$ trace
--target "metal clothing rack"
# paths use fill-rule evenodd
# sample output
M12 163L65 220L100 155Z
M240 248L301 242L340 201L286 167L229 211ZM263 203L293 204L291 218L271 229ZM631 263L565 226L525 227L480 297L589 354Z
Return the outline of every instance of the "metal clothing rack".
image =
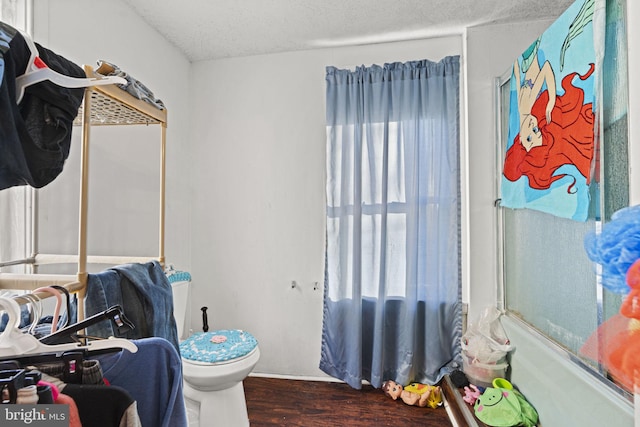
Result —
M64 287L70 292L78 294L78 320L84 319L84 301L88 276L87 263L118 265L124 263L145 262L156 259L164 266L165 212L165 164L166 142L167 110L158 108L131 95L114 84L87 87L79 113L73 124L82 126L82 142L81 149L78 250L76 255L41 254L37 253L25 259L0 262L0 268L4 266L28 264L35 265L66 263L77 263L77 271L76 275L52 274L32 274L0 273L0 289L23 290L33 290L41 286L60 285ZM103 256L90 256L87 252L87 225L90 135L92 126L121 126L124 125L159 125L161 130L160 153L160 181L158 257ZM87 77L101 78L90 65L85 65L84 69ZM38 297L45 298L50 294L44 293Z

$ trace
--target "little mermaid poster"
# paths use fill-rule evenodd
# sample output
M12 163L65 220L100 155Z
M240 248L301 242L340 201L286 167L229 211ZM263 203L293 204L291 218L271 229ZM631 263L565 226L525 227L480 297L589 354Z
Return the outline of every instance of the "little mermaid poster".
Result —
M501 187L501 205L505 207L534 209L565 218L581 221L589 219L590 188L597 176L596 169L598 158L597 115L598 81L604 46L597 42L599 30L604 34L604 27L598 24L604 20L604 2L600 0L577 0L514 62L510 88L509 129L504 160Z

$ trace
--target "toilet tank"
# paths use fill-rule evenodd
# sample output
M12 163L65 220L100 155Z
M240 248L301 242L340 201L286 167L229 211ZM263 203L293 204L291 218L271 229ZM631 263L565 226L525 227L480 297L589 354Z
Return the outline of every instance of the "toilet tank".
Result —
M172 289L174 308L174 317L176 322L179 341L185 339L189 334L188 328L190 311L190 290L191 282L190 277L186 278L185 277L177 278L179 280L172 280L170 275L169 279Z

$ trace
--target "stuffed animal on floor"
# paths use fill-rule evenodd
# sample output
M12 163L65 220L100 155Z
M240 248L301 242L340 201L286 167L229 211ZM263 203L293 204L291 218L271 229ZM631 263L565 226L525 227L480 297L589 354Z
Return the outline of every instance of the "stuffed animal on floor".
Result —
M412 383L404 387L393 381L389 380L382 383L382 389L385 393L388 396L395 400L399 398L406 404L415 406L424 407L428 406L432 408L436 408L442 404L441 387L417 383Z
M474 404L474 411L477 418L488 426L499 427L521 426L528 427L533 427L537 425L538 419L538 415L535 409L524 397L521 393L514 389L487 387L480 397L478 397Z
M469 386L465 386L464 388L465 396L463 396L463 400L467 403L473 406L478 398L480 397L481 393L479 389L475 385L471 384Z

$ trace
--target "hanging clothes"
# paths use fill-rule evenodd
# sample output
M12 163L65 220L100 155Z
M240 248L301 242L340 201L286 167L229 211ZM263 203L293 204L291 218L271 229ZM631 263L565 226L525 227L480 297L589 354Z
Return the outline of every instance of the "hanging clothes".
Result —
M122 426L133 427L143 427L138 414L136 401L131 396L128 391L121 387L89 384L67 384L54 377L43 374L43 380L55 385L60 393L72 398L77 408L80 420L83 426L100 427L118 427Z
M145 349L135 358L125 358L124 353L134 355L140 349L133 341L115 338L105 340L93 339L83 345L78 344L76 333L96 323L103 323L109 320L116 324L115 329L126 331L121 325L128 322L120 307L114 307L56 331L39 339L18 329L22 309L14 298L1 297L0 307L9 317L5 329L0 335L0 376L3 380L2 399L7 404L55 404L61 395L68 396L69 416L73 416L75 426L82 425L96 427L136 427L143 426L138 410L138 398L142 400L146 422L144 426L158 426L168 418L171 427L186 427L186 411L182 394L182 375L180 358L174 346L163 338L152 338L141 342ZM112 384L104 378L101 361L93 357L114 356L107 359L110 374L118 384ZM145 384L149 388L140 388L140 384ZM34 309L39 305L34 298ZM125 364L118 365L119 360Z
M109 384L125 388L137 403L138 413L143 426L166 427L187 427L187 420L186 409L183 395L182 368L180 355L171 344L164 338L151 337L132 341L138 346L138 351L134 354L127 352L122 352L96 356L103 369L104 378Z
M116 65L103 60L98 60L98 66L95 71L96 73L107 76L118 76L125 79L126 83L117 85L121 88L136 98L146 102L160 110L164 110L165 108L164 104L161 100L156 98L152 91L146 86L138 80L126 72L122 70Z
M85 89L79 88L72 89L59 86L49 81L43 81L27 87L24 96L18 105L16 94L16 77L23 74L29 63L31 52L24 38L18 30L0 21L0 153L0 190L19 185L29 185L35 188L40 188L50 183L62 172L64 163L69 156L73 123L83 99ZM68 76L86 78L82 68L48 49L36 44L39 58L51 69Z
M176 323L173 314L173 298L171 286L159 262L152 261L147 263L134 263L113 267L97 274L89 274L87 282L87 290L85 306L86 317L101 312L114 305L120 305L135 327L123 336L114 331L111 325L105 323L93 325L87 329L89 335L106 338L110 336L134 339L153 337L159 337L167 339L179 353L179 346Z

